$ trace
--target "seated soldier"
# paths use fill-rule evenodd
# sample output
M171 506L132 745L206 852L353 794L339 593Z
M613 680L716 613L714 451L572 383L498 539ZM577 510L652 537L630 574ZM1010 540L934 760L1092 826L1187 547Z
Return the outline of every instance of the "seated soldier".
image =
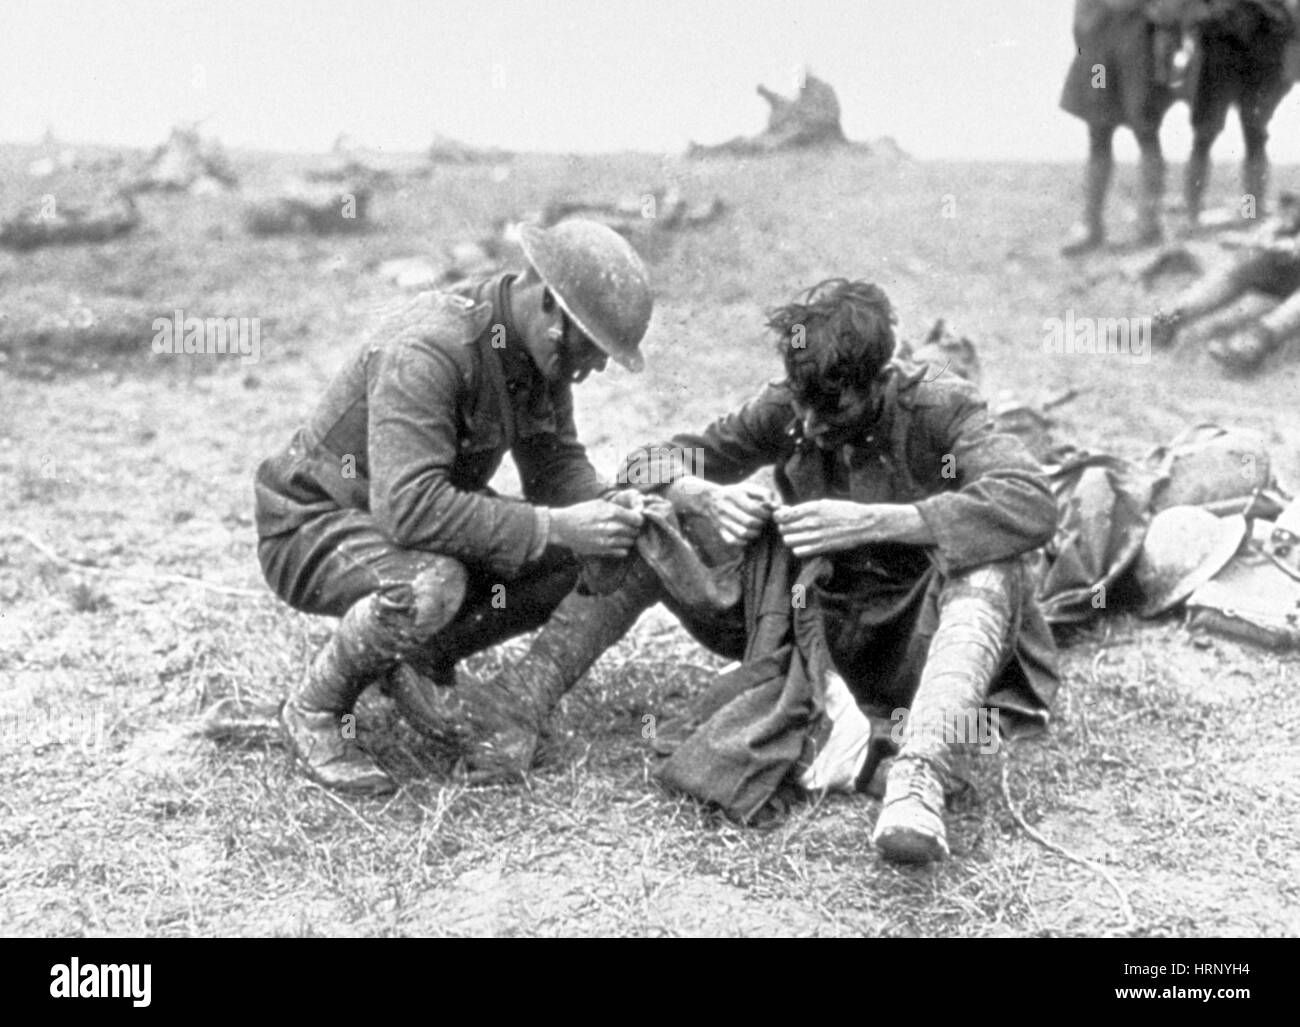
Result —
M991 704L1006 727L1040 730L1057 686L1054 643L1034 599L1022 558L1053 537L1056 507L1039 465L1016 438L997 432L975 387L951 374L927 377L927 369L893 361L895 315L885 294L873 284L836 279L816 285L802 299L772 311L768 324L777 336L786 377L697 434L682 434L634 455L669 454L666 466L640 480L667 484L665 494L683 516L704 518L734 545L752 542L771 521L797 561L826 557L834 571L816 596L833 662L862 707L911 708L873 839L888 858L925 862L948 855L942 800L963 740L946 729ZM546 626L527 657L495 680L498 770L526 771L547 711L612 639L604 627ZM745 646L745 619L740 604L722 616L698 617L669 603L697 640L734 659ZM624 613L666 597L638 578L607 599ZM764 467L774 469L779 501L745 479ZM689 469L670 454L699 454Z
M1255 218L1265 214L1269 164L1267 152L1270 119L1292 86L1286 66L1286 51L1295 34L1292 0L1180 0L1178 7L1196 40L1199 52L1190 92L1193 145L1184 173L1184 194L1189 221L1194 225L1199 219L1204 193L1209 178L1211 149L1224 128L1229 110L1236 106L1245 150L1240 181L1243 198L1252 198Z
M260 563L277 596L299 611L343 618L337 629L283 704L280 718L290 745L310 776L329 787L369 794L390 792L395 782L357 745L344 719L365 687L411 660L439 684L452 681L456 659L541 624L572 590L578 575L577 557L626 556L641 524L640 512L610 502L575 433L571 387L612 358L635 372L643 363L638 347L651 318L652 300L643 264L627 242L605 226L575 219L546 230L523 225L520 238L528 266L521 274L503 274L455 294L425 293L390 308L373 337L343 365L310 417L284 450L258 467L255 489ZM507 451L515 458L525 501L499 498L486 487Z

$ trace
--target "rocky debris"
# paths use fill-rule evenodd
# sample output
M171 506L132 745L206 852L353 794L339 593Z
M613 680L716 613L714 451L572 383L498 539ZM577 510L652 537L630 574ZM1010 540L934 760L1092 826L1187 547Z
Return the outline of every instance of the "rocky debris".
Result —
M673 231L697 228L715 222L727 212L726 204L719 196L695 203L688 201L676 187L661 187L633 196L626 196L614 201L595 199L557 199L548 204L536 218L544 228L570 217L581 217L603 223L626 237L645 231Z
M842 129L840 104L832 86L808 72L804 77L794 98L783 97L760 84L756 91L769 105L768 124L764 131L756 136L738 137L717 145L690 144L687 155L691 157L703 157L717 154L758 155L789 149L846 145L848 141Z
M35 178L46 178L61 172L68 172L78 169L78 156L75 150L69 147L63 147L55 154L48 155L37 158L28 165L28 176Z
M250 233L258 236L299 233L325 235L363 231L369 227L371 190L368 185L352 183L332 184L294 179L284 182L280 186L250 198L245 205L243 214L245 226Z
M237 177L220 143L211 139L205 140L200 137L197 125L183 125L173 128L168 140L153 151L144 168L129 181L128 186L132 191L187 191L196 195L222 191L237 186Z
M888 161L906 161L911 159L911 155L905 151L892 136L882 136L871 140L866 146L874 157L881 158Z
M159 307L131 297L111 296L80 297L47 289L33 289L7 297L0 313L0 358L56 366L67 363L74 357L135 353L143 360L150 359L154 320L159 314Z
M490 276L502 268L504 237L499 234L479 241L464 241L453 244L437 256L413 256L386 260L376 266L375 274L403 289L418 290L434 288L449 288L460 282Z
M63 201L57 195L51 194L33 200L0 222L0 247L23 252L46 246L104 242L129 233L139 225L140 217L130 192L115 190L98 195L85 203Z
M421 158L410 155L393 154L362 146L345 133L336 139L329 158L324 166L307 171L304 176L311 182L364 185L372 188L404 180L428 177L433 167Z
M514 155L509 151L493 147L487 148L477 148L436 133L427 151L427 158L431 164L466 164L499 163L511 160Z

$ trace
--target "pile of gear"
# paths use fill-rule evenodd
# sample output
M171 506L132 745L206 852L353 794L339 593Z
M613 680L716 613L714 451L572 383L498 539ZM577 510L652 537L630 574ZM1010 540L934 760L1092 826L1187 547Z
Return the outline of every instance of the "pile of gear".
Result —
M1198 423L1138 463L1107 454L1092 453L1053 440L1050 410L1074 396L1069 393L1037 405L1010 399L993 406L993 419L999 430L1016 435L1043 464L1059 508L1057 529L1051 542L1036 554L1037 598L1049 625L1083 624L1114 608L1135 608L1142 617L1153 618L1187 606L1190 627L1272 647L1300 648L1300 507L1276 481L1265 439L1253 431ZM981 369L975 345L939 320L919 344L900 343L899 357L927 365L936 374L953 373L978 385Z
M1267 452L1252 434L1198 426L1192 437L1171 448L1165 460L1170 475L1162 480L1154 501L1157 508L1134 565L1134 576L1143 600L1141 615L1152 618L1185 605L1190 628L1278 649L1300 648L1300 502L1288 499L1269 474Z
M246 229L253 235L262 236L296 233L323 235L358 232L369 228L371 190L368 185L357 183L334 184L292 179L248 199L242 212Z
M692 203L674 186L656 188L633 196L626 196L614 201L594 199L556 199L547 205L537 219L544 226L548 227L575 216L599 222L630 239L640 233L653 231L662 232L696 228L710 224L724 215L727 208L721 197L715 196L706 201Z
M201 137L196 124L174 126L167 141L154 150L143 167L128 179L126 187L133 192L159 191L166 192L187 192L193 195L219 193L236 187L238 180L234 170L219 142Z
M1144 465L1058 446L1046 468L1059 508L1058 528L1052 542L1040 553L1038 597L1049 624L1081 624L1113 608L1135 608L1141 617L1155 618L1187 605L1190 627L1276 647L1300 647L1300 564L1288 540L1296 531L1300 510L1274 478L1267 448L1258 433L1203 423L1186 431L1166 447L1154 450Z

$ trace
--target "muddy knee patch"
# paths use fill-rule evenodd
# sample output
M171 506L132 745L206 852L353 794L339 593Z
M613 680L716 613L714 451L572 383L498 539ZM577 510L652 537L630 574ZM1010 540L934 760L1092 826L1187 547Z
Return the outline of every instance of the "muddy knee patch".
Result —
M417 636L426 637L442 629L455 615L462 605L466 593L467 573L463 563L449 558L440 558L415 577L411 583L411 606L410 613L413 629Z

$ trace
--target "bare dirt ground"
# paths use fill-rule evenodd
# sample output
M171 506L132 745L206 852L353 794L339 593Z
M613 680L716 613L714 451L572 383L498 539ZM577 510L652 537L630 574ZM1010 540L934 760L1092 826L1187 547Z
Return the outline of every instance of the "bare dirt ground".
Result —
M768 830L742 829L655 787L642 717L671 715L718 664L656 610L566 699L546 765L525 787L468 789L454 781L447 757L423 745L380 696L364 700L359 725L403 784L389 802L342 800L296 775L275 737L222 747L192 735L198 713L224 696L276 700L331 629L329 622L292 613L264 592L254 554L250 482L257 463L285 441L361 333L371 307L397 291L372 271L377 261L429 252L578 191L614 198L671 182L692 197L723 193L732 212L714 225L645 245L659 298L641 378L614 369L579 389L579 424L599 466L610 471L621 446L706 421L778 373L760 310L831 274L874 278L888 289L911 337L942 315L979 342L986 391L1040 399L1075 385L1085 394L1060 412L1059 436L1134 458L1201 418L1263 430L1285 482L1300 482L1300 355L1284 354L1254 380L1225 380L1203 351L1204 332L1147 361L1044 353L1045 318L1145 316L1178 279L1150 294L1120 273L1123 251L1067 264L1055 252L1076 207L1076 166L927 164L845 153L698 164L646 156L521 158L500 170L462 166L376 194L374 232L347 238L249 238L240 226L234 197L144 197L138 233L105 245L0 255L0 318L21 303L95 307L105 293L202 316L261 317L262 359L250 366L228 356L154 355L148 335L113 352L0 354L0 743L0 931L21 935L731 935L1300 935L1300 766L1297 658L1189 635L1175 617L1151 624L1117 612L1064 642L1064 686L1050 737L1008 754L1009 796L1037 832L1106 868L1127 897L1132 919L1100 875L1050 852L1025 834L1001 797L996 759L951 819L954 859L934 869L900 869L879 863L868 842L878 805L866 796L811 802ZM84 189L95 183L23 180L28 153L8 150L0 199ZM1110 208L1116 239L1129 236L1133 173L1125 169ZM523 650L520 641L469 661L463 673L485 675ZM39 553L18 531L102 571L73 569ZM224 594L160 578L183 574L252 594ZM272 159L241 157L249 176L270 175ZM1277 184L1294 186L1296 170L1279 169Z

